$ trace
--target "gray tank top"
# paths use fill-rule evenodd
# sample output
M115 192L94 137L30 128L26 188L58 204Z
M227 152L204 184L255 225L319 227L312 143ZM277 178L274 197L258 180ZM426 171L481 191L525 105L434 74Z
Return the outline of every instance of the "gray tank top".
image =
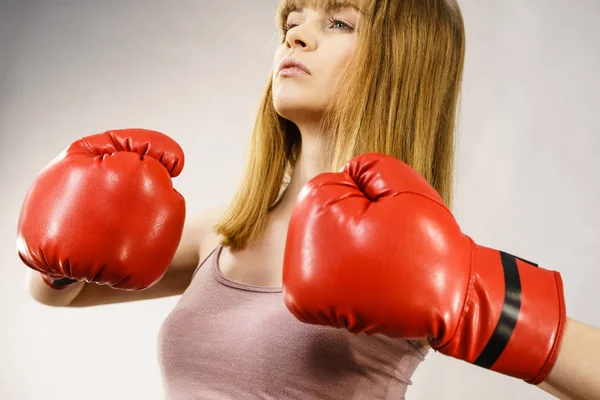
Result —
M285 307L281 288L252 286L235 282L226 278L219 269L218 260L222 249L220 245L197 269L191 283L162 325L159 334L159 358L165 394L167 400L220 399L319 399L404 399L411 375L428 352L417 342L390 338L380 335L354 335L345 330L300 323Z

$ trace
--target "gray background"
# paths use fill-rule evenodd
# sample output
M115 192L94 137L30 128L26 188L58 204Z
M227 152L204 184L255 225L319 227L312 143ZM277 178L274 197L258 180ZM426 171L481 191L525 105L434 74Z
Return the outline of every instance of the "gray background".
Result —
M15 252L16 223L23 195L39 170L67 145L78 137L114 128L143 127L161 130L176 139L186 151L187 163L183 175L175 180L176 187L186 196L190 214L226 202L238 183L258 100L268 76L276 40L273 18L276 0L146 1L3 0L0 4L0 112L1 162L0 252L3 267L0 288L0 399L159 399L163 397L156 355L156 340L159 326L178 299L172 298L84 309L55 309L34 303L25 291L26 270ZM484 245L498 247L563 273L569 316L600 327L600 252L599 125L597 114L600 103L600 3L596 0L462 0L468 44L458 150L455 213L464 231ZM530 385L432 353L414 376L409 399L543 399L551 397Z

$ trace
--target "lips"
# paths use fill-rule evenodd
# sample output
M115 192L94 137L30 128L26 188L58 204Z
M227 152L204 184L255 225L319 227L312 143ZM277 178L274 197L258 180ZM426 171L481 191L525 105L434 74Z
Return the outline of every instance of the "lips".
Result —
M310 74L310 70L303 64L297 60L290 57L284 59L280 65L279 70L279 72L286 69L296 68L306 73L306 74Z

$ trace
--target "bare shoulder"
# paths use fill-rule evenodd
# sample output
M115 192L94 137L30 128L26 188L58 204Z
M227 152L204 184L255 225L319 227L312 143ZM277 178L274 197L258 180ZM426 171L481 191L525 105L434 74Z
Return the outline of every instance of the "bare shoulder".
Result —
M207 209L206 209L191 215L186 220L184 230L182 237L182 241L193 242L195 246L202 247L201 245L206 241L216 236L215 227L221 216L225 212L226 206L219 206Z
M193 272L196 268L199 262L204 259L204 255L212 250L218 243L218 238L214 228L225 209L224 205L201 211L186 217L184 228L180 242L173 260L169 268L169 272L188 271Z
M197 215L197 221L199 232L199 257L200 261L204 260L220 242L220 238L215 229L216 225L226 210L227 206L225 205L218 206L208 209Z

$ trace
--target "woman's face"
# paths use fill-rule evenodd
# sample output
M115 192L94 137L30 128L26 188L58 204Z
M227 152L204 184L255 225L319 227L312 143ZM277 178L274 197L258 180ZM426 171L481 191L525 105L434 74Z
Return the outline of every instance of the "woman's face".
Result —
M329 102L337 79L354 51L360 12L352 7L345 7L330 12L308 8L293 10L284 22L283 33L284 37L275 54L273 76L273 100L276 111L283 117L296 123L309 121L318 122ZM294 61L301 63L308 71L304 71L292 65ZM280 70L282 63L292 61L288 68Z

